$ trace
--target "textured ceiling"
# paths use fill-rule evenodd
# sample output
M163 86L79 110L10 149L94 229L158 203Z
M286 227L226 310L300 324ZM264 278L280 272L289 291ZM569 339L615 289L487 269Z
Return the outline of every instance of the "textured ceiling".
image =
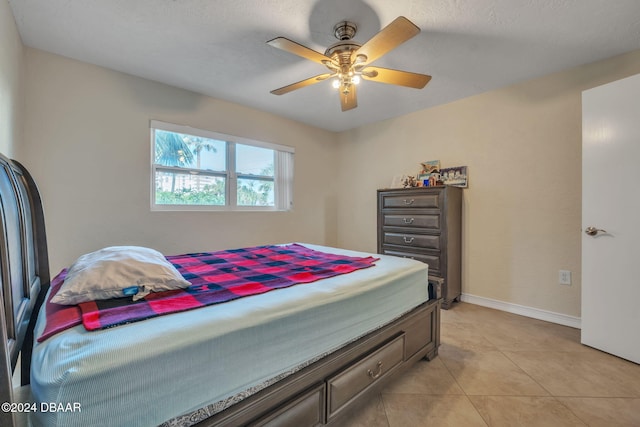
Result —
M266 111L333 131L340 131L445 103L567 68L595 61L640 48L640 0L233 0L9 0L20 34L25 45ZM432 81L422 90L364 81L358 89L358 109L341 112L338 94L327 81L280 96L270 95L270 90L325 72L323 66L269 46L264 42L281 35L321 52L336 40L331 33L335 23L346 19L356 23L359 29L354 39L362 44L399 15L405 16L422 29L421 33L371 65L433 75Z

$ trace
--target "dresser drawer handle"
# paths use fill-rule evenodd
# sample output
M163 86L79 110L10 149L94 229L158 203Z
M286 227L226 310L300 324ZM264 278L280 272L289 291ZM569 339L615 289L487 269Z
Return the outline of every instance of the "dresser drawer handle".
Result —
M409 199L411 200L404 199L404 204L407 205L412 205L415 201L415 199Z
M406 224L412 224L414 222L414 218L403 218L403 222Z
M367 370L367 375L373 379L377 379L382 373L382 369L383 363L380 361L378 361L376 369L376 372L375 372L370 369Z
M405 236L403 236L404 243L411 244L414 240L415 238L414 237L408 238Z

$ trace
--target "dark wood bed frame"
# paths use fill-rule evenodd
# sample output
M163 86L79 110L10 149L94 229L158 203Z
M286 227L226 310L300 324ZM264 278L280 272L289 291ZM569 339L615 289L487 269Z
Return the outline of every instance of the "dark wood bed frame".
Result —
M280 426L335 425L341 423L349 413L363 404L393 378L421 359L431 359L436 356L440 339L440 314L441 300L434 298L387 325L328 355L287 377L213 415L204 410L192 414L191 419L199 421L198 426ZM0 154L0 278L1 282L0 329L2 350L0 354L0 403L21 403L25 397L15 391L28 389L33 335L36 318L49 287L50 280L43 208L37 186L28 171L19 163ZM24 420L16 413L0 411L0 426L18 426ZM14 377L21 383L19 389L13 382Z

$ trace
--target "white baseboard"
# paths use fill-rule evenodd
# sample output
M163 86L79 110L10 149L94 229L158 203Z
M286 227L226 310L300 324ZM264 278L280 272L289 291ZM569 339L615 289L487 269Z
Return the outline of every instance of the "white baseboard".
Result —
M512 313L545 321L559 324L579 329L581 329L581 318L577 317L549 311L520 305L463 293L460 297L460 301L482 306Z

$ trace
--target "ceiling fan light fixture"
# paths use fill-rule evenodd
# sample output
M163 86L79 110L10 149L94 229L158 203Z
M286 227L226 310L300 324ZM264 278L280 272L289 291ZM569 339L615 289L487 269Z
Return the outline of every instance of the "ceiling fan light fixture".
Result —
M347 88L347 93L350 86L354 85L358 85L361 81L360 73L356 73L351 70L346 74L340 73L336 75L336 76L332 81L332 87L336 89L343 88L341 89Z

